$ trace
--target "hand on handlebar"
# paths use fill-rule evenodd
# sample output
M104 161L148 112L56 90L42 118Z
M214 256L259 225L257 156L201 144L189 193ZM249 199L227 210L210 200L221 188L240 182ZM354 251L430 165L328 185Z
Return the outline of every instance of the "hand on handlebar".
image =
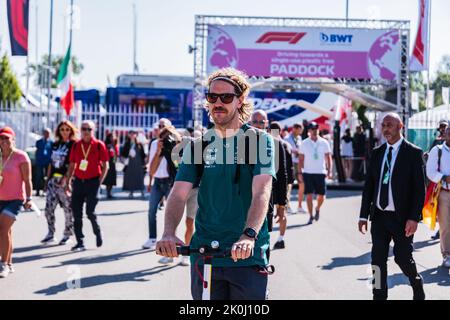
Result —
M156 247L156 254L167 257L173 258L178 256L177 250L177 246L184 245L184 242L174 235L165 235L157 242Z
M237 242L233 244L231 251L231 257L235 263L236 261L240 259L244 260L247 259L253 255L253 252L255 244L255 240L243 235Z

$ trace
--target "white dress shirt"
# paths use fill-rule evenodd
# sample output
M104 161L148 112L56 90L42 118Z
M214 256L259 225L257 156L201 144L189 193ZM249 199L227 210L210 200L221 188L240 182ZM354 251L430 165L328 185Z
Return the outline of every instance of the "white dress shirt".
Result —
M385 152L381 167L381 172L380 176L378 192L376 204L377 208L383 211L395 211L395 207L393 199L391 183L392 177L392 173L394 168L395 162L400 146L404 139L402 138L393 145L386 142L387 146ZM387 161L387 156L389 152L389 147L393 147L392 153L391 166L389 183L388 200L388 206L383 210L379 204L380 193L383 176L383 170L386 159ZM369 219L364 218L360 218L359 221L366 221Z
M445 176L450 176L450 149L445 143L442 145L433 147L429 153L426 168L427 177L433 182L437 183ZM442 154L440 164L440 171L438 171L438 149L442 147ZM449 186L446 182L442 182L442 187L446 189L450 189L450 184Z
M378 194L376 204L377 208L383 211L395 211L395 207L393 199L391 181L392 183L392 175L396 160L400 146L404 140L403 137L393 145L391 145L386 141L386 148L384 156L381 167L379 182ZM388 204L386 208L382 209L380 205L380 195L383 177L383 169L386 162L390 147L394 148L392 149L392 157L390 165L389 179Z

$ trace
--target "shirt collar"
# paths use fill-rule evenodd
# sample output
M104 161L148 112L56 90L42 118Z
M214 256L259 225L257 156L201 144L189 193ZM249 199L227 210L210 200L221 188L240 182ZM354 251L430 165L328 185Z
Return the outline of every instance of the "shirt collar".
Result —
M393 151L397 151L397 150L400 146L404 139L402 136L395 144L391 145L387 142L386 141L387 145L387 149L388 151L389 147L392 147L393 149Z
M450 146L449 148L445 142L443 144L443 148L444 148L448 151L450 151Z

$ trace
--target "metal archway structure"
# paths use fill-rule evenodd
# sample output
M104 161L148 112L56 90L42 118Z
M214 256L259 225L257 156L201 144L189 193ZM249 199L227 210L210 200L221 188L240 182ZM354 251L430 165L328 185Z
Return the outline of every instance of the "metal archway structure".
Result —
M193 48L194 56L193 118L195 127L202 123L204 104L204 88L203 84L207 76L206 71L208 26L249 26L319 28L364 29L386 29L398 31L400 47L399 62L399 68L396 79L392 81L386 80L361 79L353 78L322 78L300 77L265 77L249 75L253 84L264 87L283 86L294 88L294 90L313 89L333 92L354 101L358 102L378 111L397 111L406 124L410 114L409 91L409 57L410 25L409 21L397 20L320 19L304 18L232 16L196 15L195 20L195 39ZM359 89L368 87L379 91L397 89L397 103L395 104L363 92Z

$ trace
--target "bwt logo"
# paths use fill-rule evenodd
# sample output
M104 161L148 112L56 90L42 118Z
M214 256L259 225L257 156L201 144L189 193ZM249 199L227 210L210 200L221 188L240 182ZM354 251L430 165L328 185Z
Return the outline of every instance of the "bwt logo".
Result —
M307 33L301 32L303 33L290 32L268 32L264 34L255 42L257 43L261 43L282 42L286 42L290 44L295 44L299 42L306 34Z
M320 33L321 42L323 43L340 44L350 44L352 43L353 35L348 35L350 34L345 35L341 34L330 34Z

